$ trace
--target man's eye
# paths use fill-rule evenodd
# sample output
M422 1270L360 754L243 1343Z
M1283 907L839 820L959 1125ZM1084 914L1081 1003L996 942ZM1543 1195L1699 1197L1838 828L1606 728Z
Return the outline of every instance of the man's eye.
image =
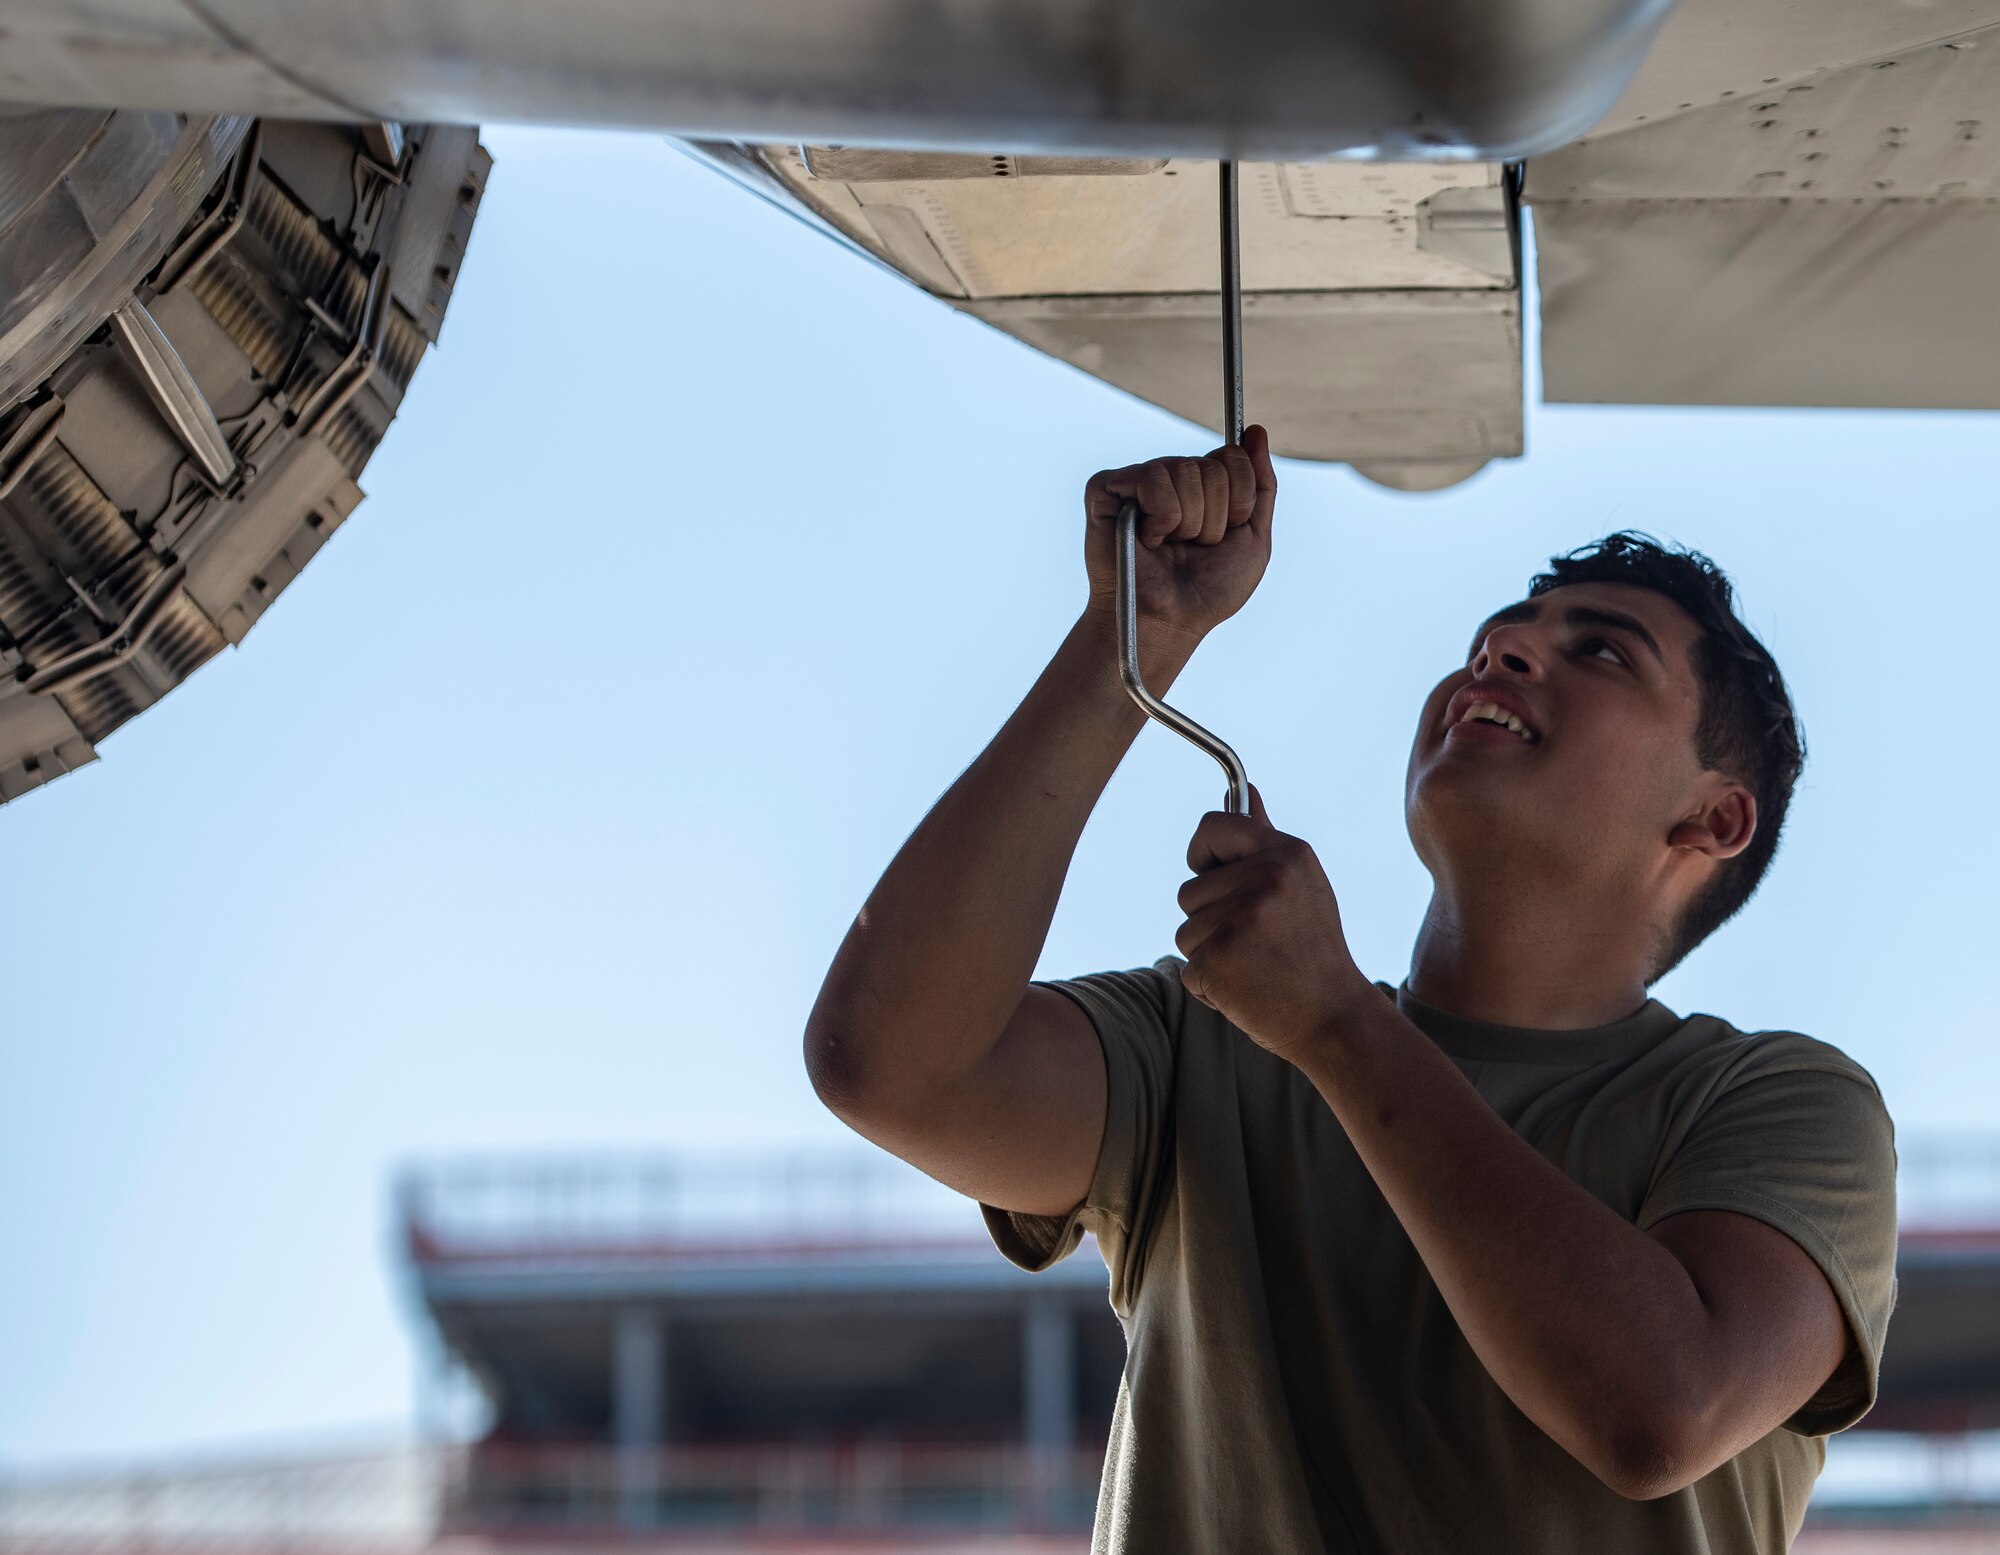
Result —
M1578 651L1586 656L1605 657L1612 662L1623 666L1627 661L1622 651L1608 639L1600 637L1584 639L1578 646Z

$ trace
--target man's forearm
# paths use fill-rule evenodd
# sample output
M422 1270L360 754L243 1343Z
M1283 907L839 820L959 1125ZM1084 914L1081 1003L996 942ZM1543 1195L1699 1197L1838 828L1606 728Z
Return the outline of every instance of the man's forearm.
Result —
M1673 1253L1569 1179L1508 1127L1442 1052L1385 999L1372 996L1358 1001L1320 1038L1293 1056L1330 1106L1408 1234L1479 1359L1518 1407L1596 1474L1631 1494L1657 1493L1675 1473L1671 1448L1678 1419L1697 1411L1708 1354L1708 1317L1700 1292Z
M989 745L934 806L901 849L864 905L833 963L813 1015L809 1040L815 1081L844 1095L901 1093L912 1096L976 1063L1000 1035L1034 971L1080 832L1144 719L1119 683L1113 623L1092 610L1076 623L1030 692ZM1195 644L1158 628L1143 633L1144 673L1156 689L1172 683Z

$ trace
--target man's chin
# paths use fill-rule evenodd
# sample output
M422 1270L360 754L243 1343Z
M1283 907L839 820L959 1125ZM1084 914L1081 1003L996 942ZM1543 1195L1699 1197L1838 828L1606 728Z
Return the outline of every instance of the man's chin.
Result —
M1432 753L1424 767L1415 775L1410 797L1419 805L1431 802L1516 807L1535 786L1533 774L1518 762L1506 759L1508 752L1447 745Z
M1411 830L1471 845L1484 841L1489 845L1520 840L1517 834L1532 831L1538 809L1533 783L1520 781L1523 775L1469 762L1434 762L1417 779L1407 794L1406 811Z

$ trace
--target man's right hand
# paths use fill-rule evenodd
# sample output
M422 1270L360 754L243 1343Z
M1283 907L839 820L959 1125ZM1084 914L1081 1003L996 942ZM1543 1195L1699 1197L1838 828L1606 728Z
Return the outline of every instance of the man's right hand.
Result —
M1250 426L1241 446L1222 446L1206 457L1161 458L1093 475L1086 488L1086 562L1090 586L1090 610L1115 614L1117 516L1128 497L1140 503L1137 587L1140 623L1186 636L1191 645L1244 606L1268 566L1277 483L1264 427Z

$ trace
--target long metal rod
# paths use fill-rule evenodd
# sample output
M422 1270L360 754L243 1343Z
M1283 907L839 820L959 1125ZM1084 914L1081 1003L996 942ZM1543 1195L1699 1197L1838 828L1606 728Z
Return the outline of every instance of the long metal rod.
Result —
M1219 163L1220 222L1220 284L1225 406L1224 428L1229 445L1241 445L1245 424L1242 337L1242 303L1238 206L1237 165L1233 160Z
M1139 663L1137 588L1137 532L1140 510L1136 501L1127 499L1119 512L1116 553L1117 579L1116 609L1121 679L1129 695L1148 717L1173 730L1211 756L1223 769L1228 783L1224 809L1231 814L1249 814L1249 779L1240 757L1224 740L1153 695L1145 685ZM1221 287L1224 385L1224 426L1229 444L1241 445L1244 427L1240 277L1236 164L1231 160L1219 164L1221 251Z

